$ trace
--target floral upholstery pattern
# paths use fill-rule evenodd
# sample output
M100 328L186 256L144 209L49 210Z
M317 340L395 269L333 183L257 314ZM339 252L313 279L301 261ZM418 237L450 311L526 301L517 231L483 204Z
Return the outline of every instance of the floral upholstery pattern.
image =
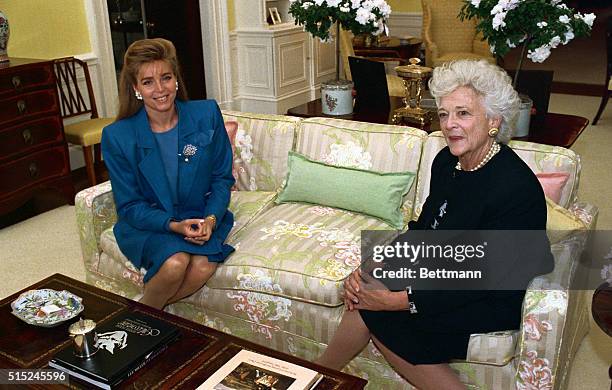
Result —
M273 191L277 190L285 177L287 170L287 153L292 147L296 130L300 119L278 115L253 114L231 111L223 111L222 113L225 121L234 121L238 123L238 128L235 141L234 168L238 176L236 186L239 191Z
M284 116L253 114L225 111L223 119L239 122L234 162L238 173L237 191L233 191L230 206L235 216L235 225L227 241L237 248L204 287L194 295L168 307L167 311L232 334L310 360L320 355L335 332L344 310L341 295L343 279L361 263L360 231L364 229L384 229L387 225L374 218L334 208L296 203L275 204L274 200L287 172L287 152L294 150L312 159L335 165L387 172L408 171L417 172L417 179L404 203L405 220L416 219L429 190L430 168L433 157L446 144L440 133L427 134L417 129L347 121L331 118L298 119ZM569 288L576 274L576 262L588 233L582 232L552 246L555 262L554 271L533 280L526 294L521 329L472 336L466 361L451 362L463 383L470 389L564 389L571 359L588 328L588 316L581 292ZM111 230L117 218L110 183L106 182L80 192L76 198L76 213L88 283L130 298L141 295L143 270L138 270L121 254ZM575 201L579 182L580 160L573 152L562 148L511 141L511 145L535 172L568 172L570 177L562 192L561 203L593 230L597 220L597 207ZM386 362L371 342L344 370L367 379L369 389L412 389Z
M229 289L267 292L279 297L305 301L327 306L338 306L342 304L342 281L361 263L360 230L378 230L387 228L386 224L374 218L334 208L293 203L286 203L274 206L240 231L228 239L228 243L237 248L236 253L226 260L223 267L219 267L207 284L212 289Z
M414 128L389 125L375 125L331 118L310 118L303 121L299 127L295 150L312 160L343 167L350 167L381 172L418 172L421 161L421 151L427 135L424 131ZM402 209L405 223L411 221L416 187L414 184L405 197Z

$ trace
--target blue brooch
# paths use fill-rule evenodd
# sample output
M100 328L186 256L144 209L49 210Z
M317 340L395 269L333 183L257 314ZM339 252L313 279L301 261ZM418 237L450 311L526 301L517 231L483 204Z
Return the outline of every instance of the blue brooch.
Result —
M184 161L187 162L189 161L189 157L191 157L195 155L197 151L197 147L191 144L188 144L184 146L182 155L186 157L185 158Z

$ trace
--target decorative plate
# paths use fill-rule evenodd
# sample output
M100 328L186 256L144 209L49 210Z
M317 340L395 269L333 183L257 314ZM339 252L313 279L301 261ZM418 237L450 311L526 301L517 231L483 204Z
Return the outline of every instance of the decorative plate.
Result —
M81 298L65 290L59 291L48 289L41 289L37 290L31 290L23 293L17 299L11 303L12 314L29 324L38 326L47 327L55 326L78 315L84 308Z

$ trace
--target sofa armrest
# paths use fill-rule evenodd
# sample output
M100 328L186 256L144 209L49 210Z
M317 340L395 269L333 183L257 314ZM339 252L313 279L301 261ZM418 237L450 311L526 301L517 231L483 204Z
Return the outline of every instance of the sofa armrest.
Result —
M599 209L595 206L585 202L576 202L569 206L568 210L572 213L584 223L589 231L594 230L596 226Z
M551 246L555 262L555 268L551 273L539 276L533 279L526 292L523 304L522 320L516 352L519 363L516 378L517 389L524 385L531 372L536 369L543 371L544 375L549 376L551 383L562 380L562 375L568 360L572 355L585 332L585 322L580 320L584 315L585 307L582 301L581 292L574 287L579 261L588 237L588 231L579 231L561 242Z
M110 180L98 185L88 188L79 192L75 198L75 207L77 219L77 223L84 263L87 270L97 271L101 251L100 246L100 238L103 231L113 226L117 220L116 210Z

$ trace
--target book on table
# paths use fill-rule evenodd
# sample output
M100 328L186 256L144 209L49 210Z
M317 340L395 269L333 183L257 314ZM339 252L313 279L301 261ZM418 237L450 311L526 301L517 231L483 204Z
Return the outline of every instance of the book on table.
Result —
M314 370L295 364L258 353L243 349L233 357L198 387L198 390L212 390L245 389L266 390L270 389L281 390L306 390L314 388L322 379L323 375Z
M128 312L119 315L96 329L96 345L99 349L94 355L88 358L82 358L75 355L71 344L59 352L49 361L49 366L66 372L71 376L105 389L110 389L129 377L166 349L168 345L179 337L179 332L178 328L167 322L139 312Z

